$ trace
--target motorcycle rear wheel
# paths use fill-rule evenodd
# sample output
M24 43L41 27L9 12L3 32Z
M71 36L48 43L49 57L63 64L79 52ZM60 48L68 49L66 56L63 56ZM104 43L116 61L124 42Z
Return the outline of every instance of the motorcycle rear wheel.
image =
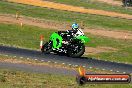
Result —
M70 47L72 46L68 47L68 50L67 55L70 57L77 58L75 57L80 57L84 54L85 50L85 45L83 45L85 44L81 45L81 49L80 48L79 52L75 53L74 51L76 47ZM76 46L80 47L79 45Z
M41 51L43 52L41 53L49 54L52 50L52 42L50 41L51 42L46 42L42 47Z

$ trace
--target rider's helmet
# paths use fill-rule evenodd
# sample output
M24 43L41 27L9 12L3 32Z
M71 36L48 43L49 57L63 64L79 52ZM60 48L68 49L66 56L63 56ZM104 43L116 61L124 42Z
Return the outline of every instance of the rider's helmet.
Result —
M76 23L74 23L73 25L72 23L72 28L73 30L77 30L79 27L80 26Z

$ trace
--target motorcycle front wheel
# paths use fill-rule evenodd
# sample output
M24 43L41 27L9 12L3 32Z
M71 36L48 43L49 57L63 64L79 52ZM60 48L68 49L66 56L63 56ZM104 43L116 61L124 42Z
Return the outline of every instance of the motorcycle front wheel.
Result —
M85 45L83 43L82 45L78 44L73 44L75 45L70 45L68 48L67 56L68 55L70 57L75 57L73 58L80 57L84 54L85 50Z

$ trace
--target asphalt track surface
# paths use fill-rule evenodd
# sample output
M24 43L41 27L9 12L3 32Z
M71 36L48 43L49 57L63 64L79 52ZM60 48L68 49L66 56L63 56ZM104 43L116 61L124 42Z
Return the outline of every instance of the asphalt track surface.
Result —
M4 54L17 56L27 58L36 59L42 61L44 61L49 62L47 61L61 63L63 64L75 66L85 66L87 68L97 68L103 70L107 70L119 73L130 73L128 74L132 73L132 64L128 64L113 62L108 61L98 60L91 58L85 57L77 58L73 58L65 56L56 55L52 54L42 54L41 51L39 51L24 49L19 48L4 46L0 46L0 54Z
M8 69L20 71L24 71L28 72L39 73L54 74L68 75L75 76L79 73L76 71L77 70L63 68L51 67L46 65L42 66L34 65L26 64L18 63L20 64L16 63L12 63L4 62L0 62L0 69Z

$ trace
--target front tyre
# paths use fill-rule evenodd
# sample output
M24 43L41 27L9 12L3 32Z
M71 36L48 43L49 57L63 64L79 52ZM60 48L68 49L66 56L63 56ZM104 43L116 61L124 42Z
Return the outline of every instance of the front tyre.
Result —
M70 45L68 48L67 56L68 55L70 57L74 57L75 58L76 57L80 57L84 54L85 50L85 45L84 44L80 45L78 44L74 44L76 45Z
M49 54L52 50L52 42L50 41L48 42L47 42L43 45L41 51L43 52L41 53Z

